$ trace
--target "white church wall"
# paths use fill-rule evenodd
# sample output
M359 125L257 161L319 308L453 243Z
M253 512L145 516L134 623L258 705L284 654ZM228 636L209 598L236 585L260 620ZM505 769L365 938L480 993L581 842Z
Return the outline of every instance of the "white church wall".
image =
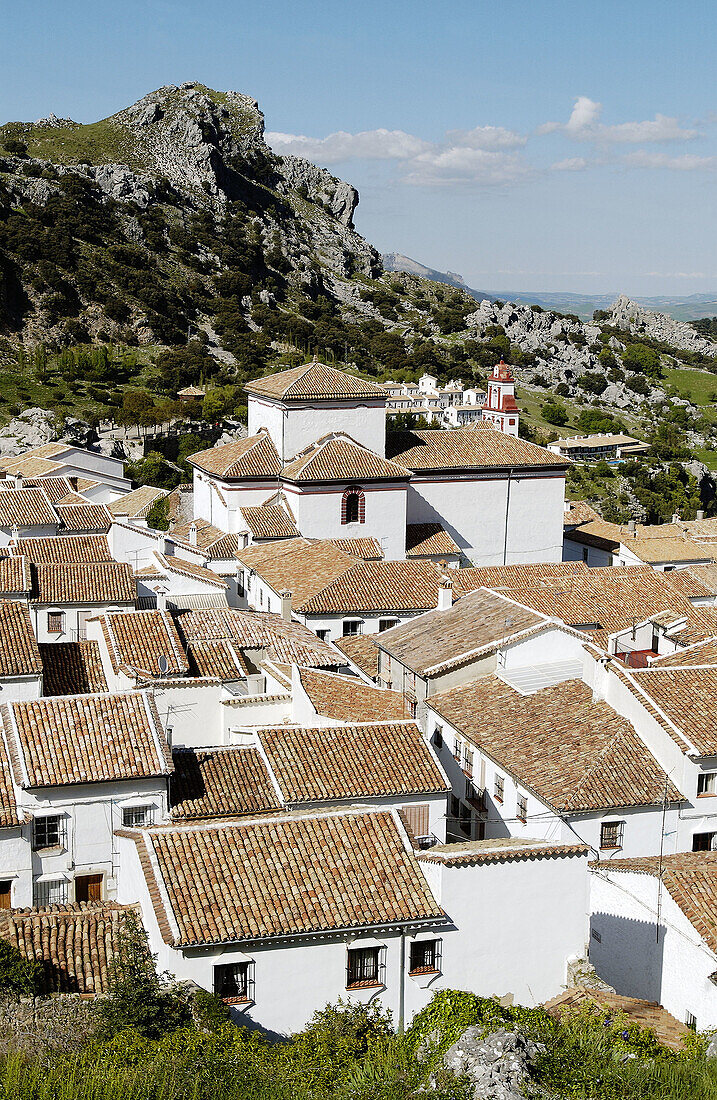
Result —
M344 482L318 487L307 487L285 483L284 488L298 528L305 538L334 538L373 537L379 540L386 560L404 560L407 514L407 483L376 483ZM343 494L347 486L356 484L364 493L365 519L363 523L342 524L341 519Z

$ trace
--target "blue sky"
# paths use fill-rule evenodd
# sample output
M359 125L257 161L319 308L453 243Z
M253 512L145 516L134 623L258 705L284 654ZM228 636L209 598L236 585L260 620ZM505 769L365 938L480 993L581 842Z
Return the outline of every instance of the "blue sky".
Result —
M460 272L474 288L677 294L717 291L717 81L715 75L717 4L712 0L694 0L687 6L668 0L491 0L313 0L143 0L63 0L36 0L4 7L0 120L34 119L52 112L84 122L107 116L158 86L194 79L216 88L231 88L256 96L265 114L268 137L276 151L299 152L353 183L362 194L356 225L381 251L401 251L433 267Z

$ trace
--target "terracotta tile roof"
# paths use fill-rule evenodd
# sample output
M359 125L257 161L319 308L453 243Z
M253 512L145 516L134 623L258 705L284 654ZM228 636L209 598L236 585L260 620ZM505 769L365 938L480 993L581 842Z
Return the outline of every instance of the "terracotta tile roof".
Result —
M408 558L432 555L455 555L461 553L460 549L453 539L439 523L423 523L421 524L408 524L406 530L406 554Z
M466 841L434 846L418 855L419 862L433 863L448 866L467 866L482 863L491 863L586 855L589 850L586 844L556 844L548 840L540 839L536 840L508 837L502 838Z
M194 580L221 588L227 588L227 582L211 570L192 561L183 559L175 555L171 557L155 552L154 556L161 571L165 571Z
M522 439L515 438L493 428L484 428L479 431L471 427L442 430L431 430L396 433L392 438L391 459L414 471L471 468L522 467L549 466L564 469L569 463L546 449Z
M568 625L584 630L602 645L606 645L609 634L632 626L633 621L644 622L657 612L668 610L675 612L675 618L684 615L699 628L703 611L711 609L695 608L679 589L670 581L671 574L659 573L647 565L620 568L604 567L552 577L527 577L521 582L500 585L501 592L541 613L559 618ZM705 629L702 638L717 631Z
M287 480L298 482L311 482L361 480L395 479L406 480L412 473L404 467L382 457L345 435L332 435L314 443L283 468L282 477Z
M0 595L29 595L32 589L32 581L30 565L26 557L20 556L0 558Z
M189 670L189 665L172 618L165 609L109 613L99 617L110 660L115 673L122 672L132 678L147 679L160 679L186 675ZM159 666L161 657L166 659L167 667L163 672Z
M332 646L322 641L311 630L296 622L286 622L280 615L226 608L197 610L184 613L177 620L179 629L187 643L193 646L199 640L228 639L240 649L264 650L263 659L271 658L288 663L298 663L315 667L338 667L344 662Z
M23 602L2 600L0 604L0 678L38 675L42 670L42 663L27 605Z
M621 677L631 688L640 700L649 704L648 708L684 752L692 745L700 755L717 755L717 720L714 709L717 687L717 666L680 668L657 665L646 669L631 669L629 675L623 673Z
M13 761L5 734L0 722L0 828L15 827L23 822L24 816L18 805L13 774Z
M712 952L717 953L717 853L712 852L668 854L662 858L662 882L673 900L682 911ZM595 873L608 873L624 872L659 876L660 860L658 856L650 857L618 859L590 864Z
M668 637L678 645L688 646L707 639L717 634L717 607L691 607L686 614L686 622L680 628L674 627L668 630Z
M238 549L238 534L227 534L205 520L198 518L194 520L174 527L171 533L172 538L181 542L188 546L192 545L190 538L190 529L193 523L196 527L196 547L205 553L210 559L227 560L233 559Z
M106 533L111 525L112 517L104 504L94 504L85 502L81 504L68 504L58 503L55 507L62 522L65 531Z
M495 676L485 676L477 681L431 697L428 705L518 780L556 809L569 814L603 808L661 804L665 788L665 774L628 721L616 713L605 701L593 701L591 689L581 681L572 680L523 696ZM668 789L669 801L682 801L681 793L670 782Z
M72 485L67 477L63 476L59 477L47 476L34 479L23 479L24 487L30 487L41 488L47 497L51 504L55 504L69 495L73 493ZM83 497L82 502L86 503Z
M66 562L112 562L106 535L98 534L66 535L61 538L57 537L31 538L19 539L13 548L13 553L24 555L35 564L44 564Z
M712 598L715 594L708 585L701 580L693 573L692 568L685 568L675 569L670 572L670 581L677 588L690 600ZM693 568L700 568L699 565Z
M7 469L21 461L27 457L32 457L49 459L66 452L69 448L68 444L54 443L47 443L27 450L20 456L15 456L7 455L0 457L0 468Z
M341 538L326 540L343 552L353 557L367 561L385 559L379 540L371 537L357 537L355 538Z
M19 475L30 479L52 474L63 468L63 464L52 460L26 453L9 461L4 467L8 475Z
M42 661L43 675L43 695L48 696L59 696L107 692L108 688L100 656L99 643L90 639L75 642L39 643L39 649Z
M601 1013L607 1013L612 1017L625 1017L642 1028L651 1030L659 1042L670 1048L678 1051L684 1049L684 1040L691 1035L690 1030L656 1002L626 997L607 990L596 988L572 987L544 1003L544 1007L550 1015L558 1019L589 1004Z
M402 693L368 685L354 677L300 667L298 671L302 686L318 714L342 722L371 722L410 719L410 713Z
M256 747L238 747L177 750L173 752L174 772L170 783L172 818L178 820L239 816L282 809L282 805L261 754Z
M346 636L334 642L334 645L371 679L375 679L378 675L378 650L376 644L377 635L369 634Z
M187 650L190 663L191 674L199 677L216 679L226 682L233 682L247 677L251 671L238 646L229 639L196 640L188 644Z
M252 546L237 552L237 559L247 568L254 569L276 593L290 590L294 609L303 606L309 598L326 587L331 581L345 573L356 564L356 559L344 553L327 540L310 541L300 538L269 544Z
M33 566L34 583L33 603L80 604L134 603L136 596L136 588L130 564L111 561L95 563L47 563Z
M119 933L128 911L135 907L106 902L99 904L79 904L75 906L56 906L46 909L21 909L0 911L0 937L15 946L25 958L41 963L39 992L43 995L58 993L96 994L110 992L113 962L119 946Z
M688 566L684 569L678 570L674 570L671 575L671 580L685 582L685 574L692 577L712 596L717 596L717 564L694 564Z
M243 823L198 826L146 832L137 838L138 847L150 848L156 860L178 933L174 944L210 944L387 924L442 920L443 912L433 897L412 852L407 850L395 816L387 812L306 816L268 817Z
M126 494L106 506L112 516L126 516L130 518L145 518L153 505L157 500L168 495L168 490L148 485L144 485Z
M648 563L674 562L681 561L689 562L712 561L717 548L702 544L684 535L678 526L673 524L664 524L651 527L638 526L634 534L624 527L620 529L621 534L620 542L638 558L642 561Z
M366 399L385 398L385 393L379 385L362 378L315 361L314 362L270 375L247 383L244 388L247 393L276 398L285 401L301 401L321 399Z
M433 610L407 623L399 625L376 636L376 645L418 674L431 674L465 662L499 647L510 637L551 626L545 617L521 606L497 593L484 589L479 589L464 596L445 611Z
M502 591L507 591L513 587L531 587L537 581L565 581L573 574L587 575L589 568L584 562L532 563L460 568L451 572L454 592L457 597L483 586Z
M247 527L255 539L282 539L299 537L299 532L293 521L282 507L278 505L263 505L259 506L247 507L239 509Z
M659 668L699 666L708 665L717 665L717 636L684 648L677 649L674 653L655 658L650 663L650 667Z
M574 501L566 501L567 508L564 513L564 526L569 527L591 522L602 518L595 508L585 501L578 500Z
M294 600L294 608L306 615L355 613L373 611L421 611L435 607L442 582L442 570L432 561L366 561L353 564L351 568L303 599Z
M22 788L39 788L168 775L172 768L163 730L153 703L145 693L124 693L58 697L6 704L2 709L3 722L18 783Z
M43 491L37 488L10 489L0 492L0 527L57 526L59 522L59 518Z
M375 723L312 728L282 727L257 731L266 758L286 802L293 805L353 798L445 792L449 786L443 773L436 763L414 721Z
M277 478L281 471L281 463L271 438L265 430L261 430L258 434L226 445L210 448L189 456L187 461L201 470L227 478Z

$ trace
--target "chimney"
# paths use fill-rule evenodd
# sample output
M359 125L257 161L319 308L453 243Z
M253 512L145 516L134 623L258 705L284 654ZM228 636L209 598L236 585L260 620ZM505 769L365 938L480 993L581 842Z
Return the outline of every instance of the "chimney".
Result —
M290 590L285 590L280 593L281 605L281 616L284 621L291 622L292 618L292 594Z
M157 609L163 611L167 611L167 589L163 588L156 589L157 605Z
M13 484L15 489L23 489L23 478L21 472L18 472L13 475Z
M696 511L696 520L704 520L705 514L704 510L701 509Z
M11 540L15 543L17 543L19 539L19 528L16 524L11 527Z
M628 533L634 537L636 533L636 521L632 518L628 523Z
M444 573L441 579L441 583L438 589L437 610L442 611L449 610L453 604L453 591L450 579Z
M675 512L672 517L671 523L676 524L680 522L680 517L679 513Z
M196 547L197 545L197 526L195 522L191 522L189 529L189 545Z

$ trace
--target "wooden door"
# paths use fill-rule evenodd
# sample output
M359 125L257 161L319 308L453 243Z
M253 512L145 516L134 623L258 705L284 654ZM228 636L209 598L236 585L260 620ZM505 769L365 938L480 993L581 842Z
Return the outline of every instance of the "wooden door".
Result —
M92 874L75 877L75 898L76 902L98 902L102 901L103 874Z
M0 880L0 910L6 910L11 908L11 890L12 884L11 880Z

